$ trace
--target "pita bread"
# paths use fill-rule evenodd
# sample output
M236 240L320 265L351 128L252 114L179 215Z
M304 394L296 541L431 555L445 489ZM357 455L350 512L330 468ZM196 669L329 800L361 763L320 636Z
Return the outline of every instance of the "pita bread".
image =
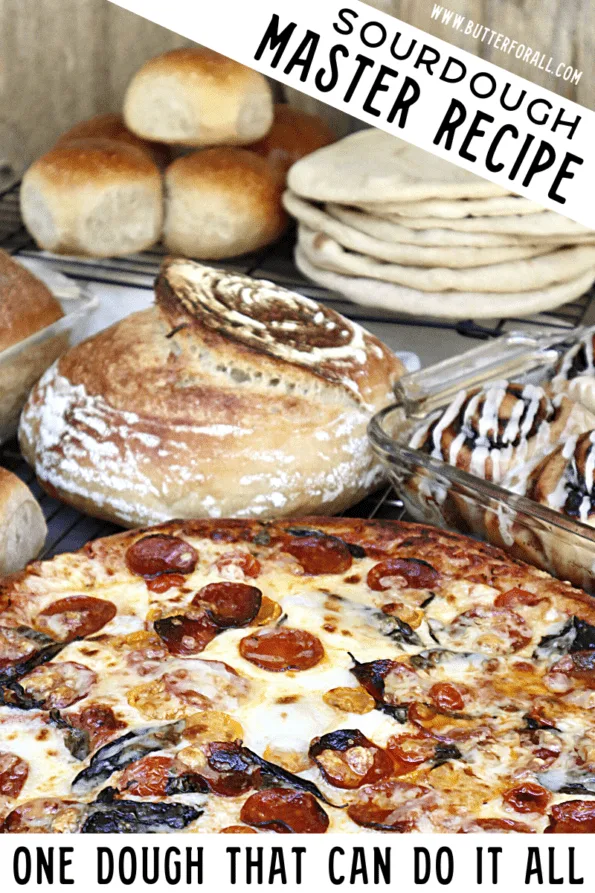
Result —
M512 195L482 199L432 200L413 202L357 203L360 209L372 214L381 213L407 217L432 217L448 219L453 219L469 217L481 217L523 215L541 212L545 209L538 203L519 196Z
M347 275L352 275L391 282L422 291L434 292L447 291L502 293L528 291L577 278L590 271L595 275L595 246L586 246L563 248L539 257L468 269L424 268L384 262L358 253L346 251L337 241L322 233L313 231L301 224L298 231L298 243L310 261L320 268Z
M547 246L520 245L494 248L456 247L451 246L439 247L431 247L411 245L381 240L368 235L332 217L322 210L287 191L282 199L286 210L308 228L325 234L336 240L342 247L385 261L422 267L430 267L443 266L453 268L465 268L485 266L490 264L531 257L546 253L550 250Z
M487 217L441 220L441 226L455 231L468 232L481 232L527 236L538 239L544 237L562 237L569 240L576 236L593 235L593 231L582 225L551 211L544 211L540 213L518 216ZM406 227L418 230L424 230L436 225L436 218L428 217L417 218L394 215L390 215L389 219Z
M520 240L517 236L482 233L465 233L442 228L443 221L436 221L436 225L427 230L414 230L404 226L402 219L396 224L394 216L389 219L377 217L336 204L328 204L323 207L327 214L369 235L387 242L434 247L450 246L489 247L504 247L516 245Z
M385 241L430 246L464 245L478 247L491 247L524 244L560 245L560 243L589 244L595 242L595 234L569 237L553 236L544 238L526 235L500 234L477 232L465 232L444 228L448 225L446 221L433 219L431 229L421 230L409 228L408 221L395 215L375 216L337 204L329 203L323 208L329 215L367 234Z
M346 297L357 303L409 315L459 320L464 319L490 319L511 316L526 316L554 309L585 294L591 286L595 276L590 272L570 281L541 289L526 292L503 294L488 293L442 292L436 293L424 292L368 278L356 278L321 270L309 260L304 251L298 247L295 256L297 267L305 276L322 287Z
M420 201L432 198L480 198L505 195L511 192L432 154L419 149L382 131L370 129L353 134L336 143L318 150L298 161L288 172L288 187L299 196L320 201L330 201L343 203L401 201Z

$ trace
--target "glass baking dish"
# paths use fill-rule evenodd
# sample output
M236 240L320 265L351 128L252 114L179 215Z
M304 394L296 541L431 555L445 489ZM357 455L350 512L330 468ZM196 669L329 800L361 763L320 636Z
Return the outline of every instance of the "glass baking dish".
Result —
M410 516L419 521L456 530L504 548L509 554L595 593L595 528L589 526L446 463L408 445L412 433L433 411L447 406L459 391L481 386L503 379L534 384L547 382L561 354L580 338L585 329L576 328L532 333L513 332L457 357L404 377L395 388L396 402L378 413L369 424L369 436L373 449L381 459Z
M32 387L48 367L75 342L80 338L89 315L97 305L97 299L89 294L83 287L37 261L18 258L20 262L46 284L62 306L64 317L0 353L0 444L11 438L16 433L20 412Z

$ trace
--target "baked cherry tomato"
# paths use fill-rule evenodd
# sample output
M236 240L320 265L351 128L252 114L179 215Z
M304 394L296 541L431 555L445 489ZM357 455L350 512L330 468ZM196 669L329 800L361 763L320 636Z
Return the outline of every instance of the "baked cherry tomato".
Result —
M239 646L242 657L263 669L273 672L284 672L290 670L304 671L317 665L324 656L324 650L319 638L304 630L285 627L271 629L265 628L242 639Z
M140 797L163 796L167 795L167 785L172 775L172 769L174 762L174 757L162 755L150 755L136 761L127 766L121 776L118 787L121 792Z
M420 559L395 557L379 563L372 567L367 576L367 586L376 591L383 591L388 589L392 586L397 586L402 588L425 589L431 589L437 586L440 580L440 574L427 562Z
M132 573L142 577L152 577L163 574L177 573L182 574L189 574L194 571L198 560L198 553L189 543L175 536L159 534L152 534L138 540L127 549L126 556L126 561L128 568Z
M87 596L80 595L64 598L52 603L38 615L36 623L37 628L58 641L69 642L75 639L89 637L101 629L116 616L117 610L116 605L110 601Z
M297 559L306 574L311 575L334 574L344 573L350 569L352 564L352 556L346 544L340 540L332 537L312 535L293 539L283 546L283 551L287 552Z
M273 788L253 793L243 804L239 818L248 825L274 831L278 833L325 833L329 824L329 817L312 794L279 788Z

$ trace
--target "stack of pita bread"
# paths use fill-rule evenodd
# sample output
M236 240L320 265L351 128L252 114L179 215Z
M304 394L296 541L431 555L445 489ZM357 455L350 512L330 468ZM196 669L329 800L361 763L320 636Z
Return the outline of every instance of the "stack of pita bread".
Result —
M382 131L362 130L297 162L290 170L284 206L298 221L297 266L310 280L360 303L374 305L402 313L456 319L527 315L552 309L583 295L595 282L595 232Z

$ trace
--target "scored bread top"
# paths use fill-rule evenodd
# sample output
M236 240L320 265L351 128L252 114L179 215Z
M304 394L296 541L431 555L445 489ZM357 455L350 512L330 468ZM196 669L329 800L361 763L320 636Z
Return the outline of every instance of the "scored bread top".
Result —
M63 316L61 305L43 282L5 252L0 250L0 352L55 322Z
M341 385L359 404L375 406L390 394L391 385L404 372L401 363L381 342L362 328L324 305L268 281L225 272L183 259L168 259L163 265L156 287L157 303L161 310L171 316L176 325L182 325L182 339L194 336L199 332L217 334L229 344L240 357L244 353L249 363L259 353L261 363L266 357L269 364L295 367L282 370L291 382L299 369L305 370L329 383Z

